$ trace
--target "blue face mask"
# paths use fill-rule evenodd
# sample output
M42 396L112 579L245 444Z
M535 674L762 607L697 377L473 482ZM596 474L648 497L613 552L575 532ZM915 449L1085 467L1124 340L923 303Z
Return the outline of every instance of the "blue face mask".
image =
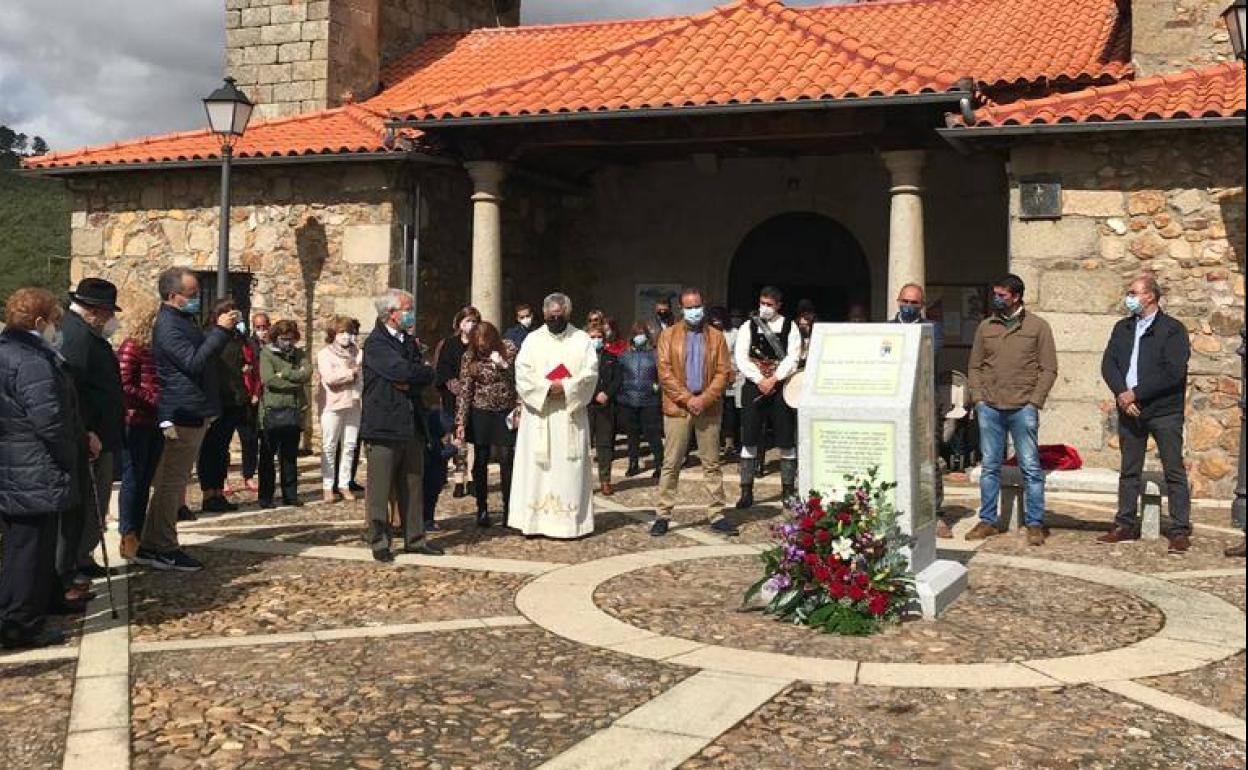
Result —
M1143 304L1137 296L1133 295L1127 295L1124 299L1124 305L1129 312L1134 315L1138 315L1143 308Z
M1003 311L1009 308L1010 304L1008 300L1003 297L994 294L991 299L991 305L994 310L999 311Z
M415 327L415 318L414 311L408 310L401 313L399 320L399 327L404 330L409 330Z
M604 339L600 337L592 337L592 343L595 350L601 351L604 346Z
M921 307L913 305L900 305L898 317L903 323L913 323L919 321L921 317Z
M634 336L632 340L634 345L637 347L644 347L648 341L648 337L643 334L639 334Z
M705 317L705 311L703 307L696 307L692 308L684 308L683 313L685 321L690 325L697 326L701 324Z
M180 309L184 314L191 315L195 315L199 314L202 308L201 300L199 296L195 296L188 299L186 303Z

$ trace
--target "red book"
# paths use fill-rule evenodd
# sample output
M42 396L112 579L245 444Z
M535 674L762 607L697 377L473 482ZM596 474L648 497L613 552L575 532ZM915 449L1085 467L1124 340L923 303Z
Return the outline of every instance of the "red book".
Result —
M571 376L570 371L561 363L554 369L549 372L546 376L548 380L553 382L562 380Z

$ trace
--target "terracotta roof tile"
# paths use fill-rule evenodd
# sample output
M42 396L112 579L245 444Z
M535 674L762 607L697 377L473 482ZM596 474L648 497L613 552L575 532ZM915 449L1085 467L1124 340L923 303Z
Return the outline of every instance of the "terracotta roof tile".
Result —
M1204 68L1080 90L1072 93L985 107L977 111L974 127L985 127L1201 118L1245 117L1246 81L1244 64L1233 62ZM966 127L960 117L949 116L950 127Z
M382 115L361 105L350 106L253 124L234 148L235 158L321 155L338 153L383 152L388 149L384 144L385 122ZM220 142L215 135L204 129L84 148L27 159L24 165L29 168L100 166L205 160L220 158Z

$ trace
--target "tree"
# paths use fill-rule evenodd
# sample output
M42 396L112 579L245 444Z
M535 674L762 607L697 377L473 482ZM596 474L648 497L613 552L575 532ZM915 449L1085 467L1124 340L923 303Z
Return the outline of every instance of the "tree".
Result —
M35 136L31 144L30 156L34 157L48 154L49 148L43 137Z
M60 181L24 177L14 172L23 158L47 153L49 147L41 137L30 137L0 124L0 258L0 304L15 289L25 286L40 286L61 292L68 287L69 215L69 194Z

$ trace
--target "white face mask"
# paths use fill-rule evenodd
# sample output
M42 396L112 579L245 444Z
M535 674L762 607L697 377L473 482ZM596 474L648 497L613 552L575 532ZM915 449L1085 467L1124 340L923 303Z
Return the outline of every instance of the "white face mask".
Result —
M101 330L101 336L105 339L110 339L118 330L120 326L120 322L115 318L110 318L103 326Z
M526 317L519 320L519 323L523 328L528 329L532 327L533 320L532 317Z
M63 335L60 328L52 324L48 324L42 330L40 334L45 343L55 349L59 350L63 341Z
M760 306L759 311L759 317L764 321L771 321L776 317L777 313L775 308L768 306Z
M460 327L461 334L466 336L471 334L476 325L475 321L466 320L461 322Z
M353 344L353 340L352 335L346 332L341 332L336 335L335 340L336 344L342 347L348 347Z

